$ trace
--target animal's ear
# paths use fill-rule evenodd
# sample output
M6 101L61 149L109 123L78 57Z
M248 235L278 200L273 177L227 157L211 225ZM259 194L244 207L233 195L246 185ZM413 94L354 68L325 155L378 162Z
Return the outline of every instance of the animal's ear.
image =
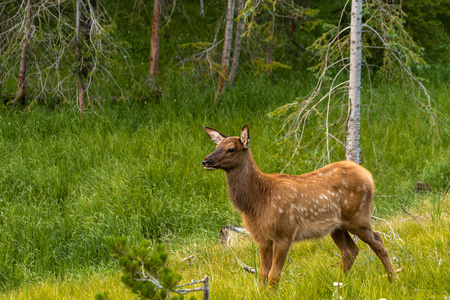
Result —
M247 149L250 147L250 141L249 130L247 125L245 125L242 129L241 131L240 140L244 148Z
M223 140L227 138L227 136L211 128L205 126L204 129L207 134L211 140L212 141L217 144L218 144L223 141Z

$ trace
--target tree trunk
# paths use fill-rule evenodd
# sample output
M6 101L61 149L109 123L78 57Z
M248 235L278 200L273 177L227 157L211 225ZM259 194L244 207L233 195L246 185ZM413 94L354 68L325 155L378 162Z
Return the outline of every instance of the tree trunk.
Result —
M269 28L269 32L268 43L267 47L265 65L266 63L266 71L270 78L274 77L273 76L272 67L269 65L271 65L273 60L274 40L275 15L272 15L269 20L270 23Z
M218 105L224 89L225 87L225 83L227 76L231 47L232 33L234 10L234 0L228 0L227 11L226 23L224 43L223 48L221 64L221 71L219 75L219 79L214 101L214 105Z
M203 18L204 16L204 1L202 0L200 0L200 13Z
M244 1L242 0L238 0L238 5L237 9L238 19L236 29L234 44L234 48L232 61L232 65L230 71L229 79L229 83L231 87L234 85L236 75L239 64L239 60L241 44L241 35L245 25L244 24L241 16L240 15L243 8Z
M0 97L2 94L2 87L4 71L4 66L3 63L0 67Z
M80 27L81 11L82 0L77 0L76 9L76 46L78 66L77 75L78 103L78 107L81 113L84 109L84 86L82 76L83 57L81 49Z
M28 0L26 9L27 15L25 23L25 29L22 50L20 65L19 70L18 90L15 99L10 104L16 104L23 103L26 95L27 77L28 61L31 36L31 26L33 19L33 4L34 6L33 0Z
M361 51L362 47L361 32L362 6L362 0L352 0L351 17L350 42L350 67L349 90L349 115L347 127L346 155L346 159L359 163L360 161L360 100L361 78Z
M204 288L203 292L204 296L203 298L204 300L208 300L210 299L209 294L210 289L209 284L209 277L207 276L205 276L204 281Z
M156 77L159 70L160 43L160 30L161 8L161 0L154 0L153 16L152 21L152 34L151 39L150 62L150 72L149 74L150 78L150 82L153 83L153 81Z
M91 33L93 21L91 15L97 8L97 0L77 0L76 21L76 34L77 56L79 67L77 71L78 104L79 110L82 111L85 109L86 95L86 91L89 85L91 77L90 74L94 62L92 55L84 56L83 44L84 41L88 41L92 38Z

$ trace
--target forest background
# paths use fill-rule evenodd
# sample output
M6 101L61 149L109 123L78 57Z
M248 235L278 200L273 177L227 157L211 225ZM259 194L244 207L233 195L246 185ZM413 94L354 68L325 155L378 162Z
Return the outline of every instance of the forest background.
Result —
M0 241L0 293L7 298L34 297L64 298L57 292L85 296L101 292L103 282L119 296L126 292L115 287L118 267L104 241L104 236L125 236L135 242L143 238L165 243L175 256L182 258L194 253L201 258L187 266L177 262L186 280L218 272L214 288L217 298L226 298L229 284L247 276L250 295L261 297L252 277L239 272L230 253L216 246L220 227L241 223L239 215L229 202L224 176L221 172L205 172L200 162L213 148L202 127L209 126L229 135L236 135L245 123L250 127L253 155L264 172L304 173L346 156L339 143L343 129L341 113L348 107L342 94L340 103L331 107L323 103L313 110L301 131L303 143L289 133L288 112L278 109L289 103L301 103L316 85L328 39L338 24L348 24L349 11L345 1L247 1L241 14L236 3L230 61L232 65L238 21L242 19L240 58L234 82L224 76L222 59L227 7L225 1L161 1L159 62L157 70L151 68L155 61L150 51L154 2L138 1L5 1L0 4ZM449 1L412 0L399 2L366 1L362 11L366 21L381 10L387 17L374 25L391 48L402 54L405 68L417 76L418 82L409 79L393 61L386 46L367 30L363 35L366 45L363 55L361 141L363 165L373 173L377 188L375 216L397 221L411 211L423 217L430 227L400 223L395 229L410 238L411 245L403 246L390 245L389 251L415 271L399 293L442 296L450 291L448 274L449 262L441 259L449 254L448 199L442 197L450 181L449 60ZM310 266L300 260L299 269L316 269L319 275L330 272L326 265L336 253L324 239L307 243L293 254L295 262L303 253L306 259L322 248L326 249L320 266ZM312 274L295 276L296 267L291 264L284 293L305 295L305 288L288 285ZM324 124L328 125L327 108L335 116L337 132L326 149ZM317 282L306 289L311 296L334 297L336 291ZM255 246L248 242L238 250L255 265ZM429 241L417 240L418 244L432 244L429 249L415 248L413 231L422 231ZM433 276L418 277L414 262L430 266ZM323 85L330 86L338 70L330 70ZM360 297L364 290L347 290L349 298ZM359 263L376 263L368 253ZM430 95L428 103L423 89L417 88L417 82L422 83ZM25 50L27 72L20 72ZM362 269L356 276L362 283L367 279ZM225 78L223 91L217 92L221 77ZM426 288L411 288L421 280ZM68 282L75 282L75 288L67 292ZM374 291L385 291L390 288L375 286ZM87 282L96 287L90 288L77 282Z

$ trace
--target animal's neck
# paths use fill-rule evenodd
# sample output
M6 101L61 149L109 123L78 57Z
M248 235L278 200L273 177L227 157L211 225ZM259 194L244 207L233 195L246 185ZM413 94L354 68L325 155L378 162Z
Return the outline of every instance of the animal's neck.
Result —
M231 200L238 210L249 216L253 216L259 213L265 204L264 198L264 194L268 192L268 183L264 173L260 171L249 150L247 150L248 157L237 167L226 172L227 183Z

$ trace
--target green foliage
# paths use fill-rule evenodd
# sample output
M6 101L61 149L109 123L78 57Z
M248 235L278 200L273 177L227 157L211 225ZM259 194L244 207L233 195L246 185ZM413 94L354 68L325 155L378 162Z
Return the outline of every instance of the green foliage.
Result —
M405 27L416 43L425 49L424 53L427 60L438 62L449 62L450 32L450 0L410 0L402 2L402 9L405 14Z
M416 44L409 33L405 28L405 23L400 5L377 0L364 3L362 11L363 19L363 29L362 44L363 46L362 57L366 64L378 66L378 72L384 78L389 78L391 82L396 82L401 78L406 77L403 67L408 69L426 67L427 65L423 59L423 49ZM328 71L328 77L332 77L336 72L349 62L344 59L349 56L349 28L347 23L340 24L324 24L325 33L312 44L309 49L317 54L321 58L317 64L310 68L318 75L322 74L327 67L331 65L336 65Z
M128 246L126 237L115 238L109 237L105 240L112 251L113 255L117 257L123 273L122 278L122 282L143 299L166 299L181 279L181 275L175 272L166 266L168 255L163 244L158 244L151 251L151 243L147 240L142 240L139 245ZM176 296L174 299L178 299Z
M255 64L256 62L257 68L257 69L256 73L260 75L261 75L268 71L272 72L278 69L291 69L291 67L287 65L283 64L279 62L273 61L269 64L265 64L267 63L262 59L256 59Z
M378 56L382 57L382 62L377 62L374 58L376 59L376 51L372 51L367 47L364 52L368 63L375 62L380 66L380 72L384 78L389 78L391 83L397 80L405 79L405 73L402 69L404 65L407 69L426 67L427 65L423 58L423 48L418 46L405 28L405 23L400 5L390 4L379 0L367 3L364 7L363 12L363 20L369 20L364 23L374 29L381 37L372 32L368 33L367 41L363 41L363 45L375 47L385 47L384 53ZM403 66L399 65L399 60L401 61Z
M317 16L319 9L310 8L306 3L297 3L285 0L278 0L265 2L253 1L246 1L241 16L246 24L244 33L242 34L247 44L250 51L244 52L244 57L243 61L250 59L253 64L247 67L251 67L255 64L257 68L256 73L260 72L261 58L266 56L267 47L273 47L273 59L276 63L263 69L268 71L272 66L274 70L286 69L286 66L299 65L311 59L311 58L304 45L309 45L314 39L315 30L319 27L322 22Z

